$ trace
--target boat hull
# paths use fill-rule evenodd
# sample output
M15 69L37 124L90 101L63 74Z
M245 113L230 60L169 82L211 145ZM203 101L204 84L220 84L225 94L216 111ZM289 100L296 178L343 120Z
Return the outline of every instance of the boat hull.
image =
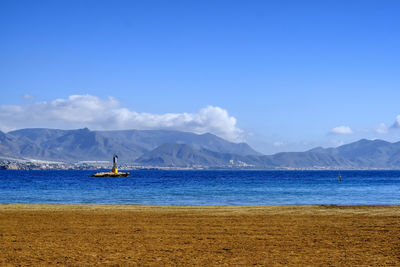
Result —
M112 172L101 172L99 173L93 174L92 177L127 177L131 174L128 172L120 172L116 173Z

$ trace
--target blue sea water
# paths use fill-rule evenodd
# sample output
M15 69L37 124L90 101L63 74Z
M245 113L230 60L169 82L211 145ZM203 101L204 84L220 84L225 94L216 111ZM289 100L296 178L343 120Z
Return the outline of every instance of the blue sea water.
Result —
M288 205L333 204L364 205L371 204L400 204L400 171L341 171L342 180L338 181L338 171L175 171L143 170L131 171L131 177L125 178L94 178L90 177L95 171L20 171L2 170L0 174L0 204L13 203L84 204L140 204L163 205Z

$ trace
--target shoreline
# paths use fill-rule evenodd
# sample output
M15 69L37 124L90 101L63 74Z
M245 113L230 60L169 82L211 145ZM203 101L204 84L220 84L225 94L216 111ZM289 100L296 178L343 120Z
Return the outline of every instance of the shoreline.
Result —
M252 206L162 206L140 205L104 205L92 204L86 205L64 204L0 204L0 265L95 265L102 264L150 266L179 266L194 265L198 266L235 265L253 266L278 265L333 265L337 266L366 265L400 265L400 258L398 254L400 247L400 205L380 205L356 206L344 205Z
M169 166L142 166L130 165L128 166L120 166L118 170L125 171L203 171L268 171L284 171L293 172L300 171L326 171L330 172L339 171L349 172L356 171L392 171L396 172L400 171L400 168L393 168L363 167L354 168L346 167L327 167L323 166L313 167L276 167L272 168L246 167L216 166L189 166L185 167ZM111 171L111 166L100 166L96 165L90 166L83 164L84 165L74 162L50 162L50 161L43 166L27 166L23 163L33 163L29 161L25 162L14 162L9 165L3 163L5 162L0 158L0 171L90 171L95 172L101 171L106 172Z
M40 203L0 203L0 212L7 209L14 210L50 210L54 209L61 210L122 210L129 210L133 211L142 210L191 210L195 211L208 210L233 210L246 210L250 212L258 210L270 211L275 210L275 211L280 210L282 211L295 209L304 210L313 209L314 211L331 210L347 210L351 212L356 212L361 209L367 209L372 210L376 209L380 210L385 209L393 209L400 212L400 204L366 204L368 205L360 204L312 204L266 205L162 205L140 204L81 204L59 203L44 204Z

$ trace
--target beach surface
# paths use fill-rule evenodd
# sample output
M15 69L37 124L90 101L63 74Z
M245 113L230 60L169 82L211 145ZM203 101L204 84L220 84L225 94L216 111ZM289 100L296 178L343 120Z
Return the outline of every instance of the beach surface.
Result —
M48 205L2 204L0 208L0 266L29 265L59 265L82 266L105 265L172 266L275 266L284 265L353 266L357 265L388 266L400 266L400 206L250 206L246 207L226 206L211 207L205 206L186 207L178 206L95 205Z

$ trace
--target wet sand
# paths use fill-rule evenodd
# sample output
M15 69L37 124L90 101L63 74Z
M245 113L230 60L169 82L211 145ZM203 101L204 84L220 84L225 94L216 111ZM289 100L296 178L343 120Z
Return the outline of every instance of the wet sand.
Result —
M400 206L281 206L221 207L176 207L117 205L0 205L0 265L53 265L57 264L74 266L105 265L172 266L262 266L287 265L350 266L359 265L386 266L400 266Z

